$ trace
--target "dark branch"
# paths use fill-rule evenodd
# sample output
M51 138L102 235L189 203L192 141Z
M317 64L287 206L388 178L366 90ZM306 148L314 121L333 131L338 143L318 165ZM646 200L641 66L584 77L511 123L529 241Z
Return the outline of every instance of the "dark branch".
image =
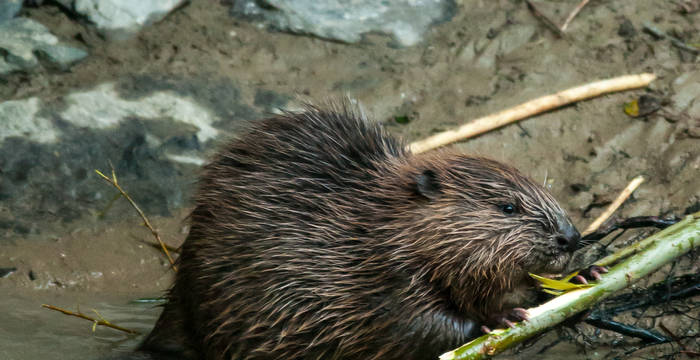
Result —
M663 229L674 224L680 220L676 218L664 219L658 216L640 216L624 219L614 219L607 222L595 231L587 235L582 238L583 242L588 242L600 240L614 231L621 229L625 230L633 228L652 227Z

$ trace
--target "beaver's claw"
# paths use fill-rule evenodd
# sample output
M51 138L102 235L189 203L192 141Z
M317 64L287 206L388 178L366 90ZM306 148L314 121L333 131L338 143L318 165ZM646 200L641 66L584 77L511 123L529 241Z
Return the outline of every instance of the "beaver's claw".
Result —
M503 328L507 327L511 328L515 327L515 322L525 321L529 321L529 315L526 309L522 308L514 308L509 310L502 313L497 314L491 317L488 324L493 326L495 328ZM491 328L485 325L481 327L482 332L487 333L491 333Z
M588 281L596 281L601 280L601 273L606 273L608 272L607 268L597 265L593 265L579 272L579 274L572 278L571 282L583 284L588 284Z

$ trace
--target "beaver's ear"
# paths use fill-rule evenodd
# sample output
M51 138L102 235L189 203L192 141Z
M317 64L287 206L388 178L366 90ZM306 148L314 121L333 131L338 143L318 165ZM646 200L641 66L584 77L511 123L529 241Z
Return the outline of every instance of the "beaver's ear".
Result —
M433 170L427 169L421 173L416 176L416 189L417 193L428 199L433 200L437 198L441 193L441 186L437 177L437 175Z

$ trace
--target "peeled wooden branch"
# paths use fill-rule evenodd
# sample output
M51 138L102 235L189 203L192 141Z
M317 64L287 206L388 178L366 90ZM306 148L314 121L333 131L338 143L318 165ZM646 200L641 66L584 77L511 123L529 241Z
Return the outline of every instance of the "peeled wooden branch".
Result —
M633 246L639 253L610 268L598 283L589 288L571 291L537 307L529 309L530 321L516 324L515 328L495 331L489 334L482 336L459 348L442 355L440 360L463 359L482 359L499 353L543 331L588 308L617 291L627 287L675 259L700 246L700 211L670 227L640 242L638 246Z
M414 142L409 145L409 150L414 153L420 153L458 141L466 139L543 112L578 101L598 96L607 93L644 87L656 78L655 74L644 73L635 75L629 75L591 83L559 92L554 94L541 97L491 115L473 120L455 129L442 132L422 140Z
M594 220L581 234L583 237L596 231L626 200L636 189L640 185L645 181L644 177L640 175L634 178L627 186L599 217Z

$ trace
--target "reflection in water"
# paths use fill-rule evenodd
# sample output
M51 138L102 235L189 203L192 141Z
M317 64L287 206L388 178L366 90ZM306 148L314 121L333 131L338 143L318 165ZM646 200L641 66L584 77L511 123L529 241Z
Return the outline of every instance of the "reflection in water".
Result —
M61 359L90 360L100 359L110 352L123 352L133 350L153 326L161 310L156 303L137 303L129 301L137 297L105 301L101 300L90 301L85 299L77 300L62 296L59 300L51 293L36 292L31 297L12 294L1 294L0 299L0 360ZM91 316L97 317L91 309L97 309L102 316L115 324L138 331L140 335L131 335L115 330L99 326L93 334L91 322L42 308L40 304L50 302L54 305L73 311L80 305L80 311Z

